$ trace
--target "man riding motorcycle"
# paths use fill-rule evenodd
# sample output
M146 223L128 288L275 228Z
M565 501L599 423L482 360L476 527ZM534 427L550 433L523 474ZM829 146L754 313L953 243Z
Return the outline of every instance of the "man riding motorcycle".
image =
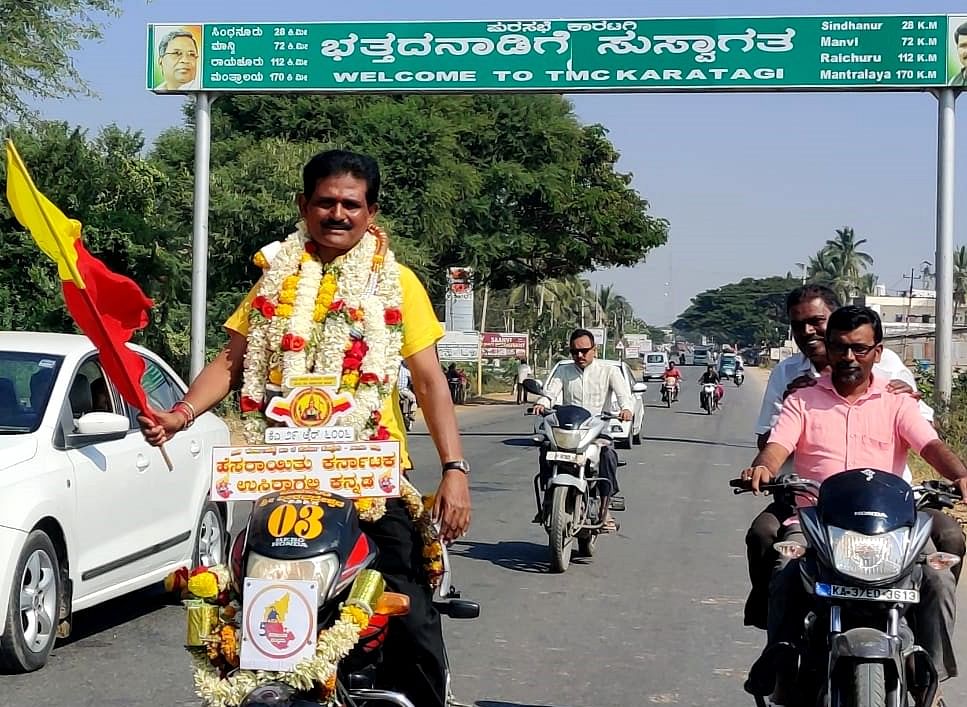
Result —
M715 384L714 401L715 406L718 407L720 401L724 394L724 389L720 381L720 377L715 369L715 365L713 363L709 363L705 372L700 379L700 384Z
M757 493L761 485L775 478L786 459L794 453L795 471L800 477L822 481L849 468L872 468L902 476L908 450L912 448L942 475L956 483L961 493L967 492L967 467L938 437L933 427L922 417L912 396L890 394L873 369L882 352L882 326L878 315L867 307L843 307L830 316L824 340L832 370L818 378L814 385L795 390L787 398L767 444L742 475ZM956 584L950 569L937 570L925 565L921 592L922 601L911 609L917 641L931 657L941 681L958 674L951 639L953 634ZM768 642L796 641L809 605L800 577L798 561L779 556L769 591ZM784 522L780 537L806 545L805 538L792 516ZM778 706L786 700L785 686L781 680L772 702Z
M540 415L550 406L556 403L583 407L593 415L598 415L607 408L614 395L620 408L619 419L627 421L632 419L634 400L626 379L619 368L596 360L596 352L593 334L585 329L576 329L571 333L569 349L574 365L560 365L545 388L544 394L534 407L534 413ZM618 457L612 445L602 444L598 473L610 482L610 490L605 494L601 492L601 517L604 532L617 532L618 526L610 514L610 501L619 489L617 479ZM540 462L542 490L550 477L550 469L542 452ZM540 512L534 521L540 523Z
M681 373L677 368L673 361L669 361L664 372L663 388L665 388L668 379L675 379L674 387L672 391L672 400L677 401L682 378Z
M756 426L759 450L764 448L781 411L783 400L796 388L812 385L829 366L824 338L828 319L841 305L836 294L824 285L808 284L792 290L786 297L786 309L794 339L800 351L779 363L770 375ZM773 548L783 523L794 514L794 508L782 499L775 499L753 521L746 536L747 554L751 587L745 608L744 624L765 629L768 588L777 554ZM898 394L916 394L916 383L912 374L894 352L884 348L878 361L873 365L873 373L886 384L887 391ZM965 552L964 535L958 524L942 512L926 509L934 520L932 538L938 550L964 557ZM933 410L921 400L918 404L921 415L928 421L933 421ZM960 578L961 564L954 567L955 580ZM909 469L904 469L904 477L908 482L912 479Z

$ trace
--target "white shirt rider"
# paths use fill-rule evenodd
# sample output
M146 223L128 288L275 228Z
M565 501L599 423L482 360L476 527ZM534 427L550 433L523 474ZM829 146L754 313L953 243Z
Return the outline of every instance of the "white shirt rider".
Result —
M587 410L593 415L598 415L604 410L610 409L613 396L617 398L619 410L634 410L634 401L629 385L620 368L594 359L583 369L571 362L559 365L544 391L544 395L536 401L545 408L559 402L566 404L579 406Z

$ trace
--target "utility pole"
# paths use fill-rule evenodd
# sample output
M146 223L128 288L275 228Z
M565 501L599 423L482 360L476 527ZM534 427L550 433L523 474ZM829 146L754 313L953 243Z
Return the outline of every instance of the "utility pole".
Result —
M920 277L915 275L915 268L911 268L910 276L905 275L902 277L906 280L909 276L910 282L908 293L908 299L906 315L906 324L902 350L902 359L906 365L907 357L907 344L910 328L910 321L912 306L914 280L920 280Z

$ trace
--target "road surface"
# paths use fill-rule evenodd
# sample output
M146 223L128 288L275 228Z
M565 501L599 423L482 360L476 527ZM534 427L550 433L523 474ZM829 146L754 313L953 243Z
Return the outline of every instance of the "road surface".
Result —
M536 468L536 450L524 445L534 418L523 418L521 406L498 404L462 409L460 416L467 454L473 463L474 522L470 535L454 546L455 577L465 596L482 602L480 620L445 624L458 699L482 707L582 707L660 705L747 707L754 703L741 691L742 680L764 637L740 624L747 585L743 538L747 524L763 502L750 497L734 498L725 483L754 456L752 426L766 374L752 370L742 389L728 384L724 410L710 417L699 411L695 381L701 370L687 366L682 400L670 410L658 405L658 383L649 386L643 446L622 453L621 484L629 510L615 515L622 525L618 535L601 538L593 560L575 560L565 575L548 574L545 533L530 521L535 511L530 482ZM27 676L0 676L3 707L157 707L198 706L191 687L188 657L183 650L184 612L154 589L77 615L73 638L56 647L48 668ZM414 478L422 489L431 491L439 475L431 442L418 424L413 445L419 469ZM947 683L948 704L967 704L967 678ZM961 625L956 643L967 661L967 634Z

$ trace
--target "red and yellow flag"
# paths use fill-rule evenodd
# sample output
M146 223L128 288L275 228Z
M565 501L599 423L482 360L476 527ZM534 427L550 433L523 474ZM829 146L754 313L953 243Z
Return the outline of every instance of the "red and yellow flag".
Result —
M144 372L144 360L125 345L135 332L148 324L148 309L154 304L133 280L113 272L86 250L80 237L81 223L66 216L37 189L12 141L7 140L7 198L15 217L30 232L40 249L56 263L67 308L78 327L98 348L103 368L126 402L141 411L149 413L145 395L140 382Z

